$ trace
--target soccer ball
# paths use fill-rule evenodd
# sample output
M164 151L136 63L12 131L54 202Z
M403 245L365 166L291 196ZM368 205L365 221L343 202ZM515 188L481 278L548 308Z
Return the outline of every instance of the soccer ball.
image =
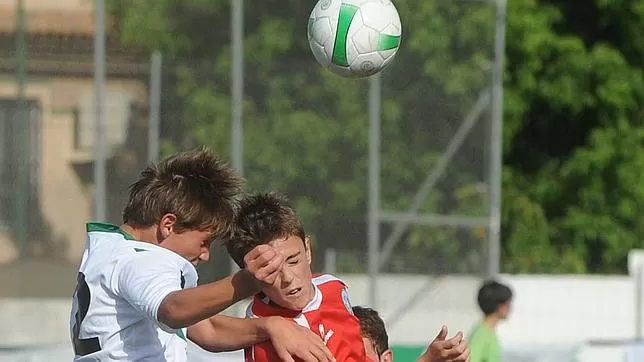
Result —
M401 41L401 23L399 15L391 0L319 0L312 11L308 23L308 41L313 54L319 64L335 73L345 77L354 78L363 78L371 76L379 72L389 65L395 57Z

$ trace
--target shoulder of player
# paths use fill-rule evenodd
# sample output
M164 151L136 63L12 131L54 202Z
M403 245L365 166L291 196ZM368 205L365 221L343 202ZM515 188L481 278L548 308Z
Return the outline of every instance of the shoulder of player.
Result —
M340 285L344 287L347 287L346 283L342 280L330 274L315 274L317 275L313 275L313 279L312 280L315 285L319 287L326 284L333 284Z
M88 244L87 248L91 254L100 254L103 260L110 259L118 261L128 260L132 258L139 258L144 259L148 258L147 254L152 253L155 257L164 258L171 258L179 256L170 251L153 244L137 241L118 227L114 225L101 223L88 223L86 227L88 235Z
M138 260L142 260L146 259L155 260L162 259L175 261L181 264L190 264L186 259L175 253L169 250L153 244L149 243L131 240L126 240L119 248L118 252L122 258L129 260L131 259Z
M112 224L95 222L86 223L86 229L89 238L95 245L100 246L101 249L105 247L111 249L112 256L120 258L139 255L146 255L139 253L150 252L155 253L156 257L179 258L184 259L171 251L153 244L139 241L135 239L130 235L124 231L118 226Z
M134 242L130 244L130 250L122 250L122 254L117 256L112 269L108 277L108 285L117 295L120 294L124 287L128 285L149 285L158 283L162 284L171 279L180 278L181 287L193 287L197 285L198 276L196 269L190 262L166 249L161 248L151 244L147 245L140 245L148 243Z
M328 274L314 275L313 282L320 291L322 296L321 303L327 304L329 303L337 305L343 305L349 314L353 314L348 294L348 288L345 282L335 276Z
M186 274L196 274L196 270L192 264L187 260L179 255L171 251L149 243L134 241L126 241L119 248L113 257L117 259L115 265L114 274L120 274L122 269L133 270L142 271L146 274L160 272L164 270L168 272L178 271L181 275Z

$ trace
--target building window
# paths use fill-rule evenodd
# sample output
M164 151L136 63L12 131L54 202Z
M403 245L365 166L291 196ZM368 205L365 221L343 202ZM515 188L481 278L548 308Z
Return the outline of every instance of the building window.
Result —
M19 111L19 103L13 99L0 99L0 231L18 232L21 227L25 230L31 230L33 220L31 216L38 208L39 169L40 163L40 130L41 114L39 104L34 101L25 101L24 112Z

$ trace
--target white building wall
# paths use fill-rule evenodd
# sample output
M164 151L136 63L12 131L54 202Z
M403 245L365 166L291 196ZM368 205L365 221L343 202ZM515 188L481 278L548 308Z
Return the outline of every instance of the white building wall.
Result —
M557 276L507 275L500 278L513 288L515 295L512 315L509 320L499 326L499 334L509 361L564 362L626 361L627 348L621 343L614 345L589 345L588 340L612 341L636 338L635 279L629 276ZM424 345L433 338L443 324L449 326L451 335L459 330L466 332L481 318L474 299L480 282L477 278L458 276L431 277L415 275L383 275L380 279L378 308L387 323L392 345ZM47 357L47 361L56 361L55 357L71 354L68 345L68 327L70 300L0 300L0 319L3 324L3 335L0 339L0 361L39 361L38 356ZM362 275L342 275L350 288L353 305L367 305L368 279ZM209 360L207 355L193 351L193 361Z

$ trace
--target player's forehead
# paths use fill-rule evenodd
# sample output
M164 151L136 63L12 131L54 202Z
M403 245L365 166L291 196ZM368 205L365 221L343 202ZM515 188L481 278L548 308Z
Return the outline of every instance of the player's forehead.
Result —
M296 254L305 250L304 244L303 240L299 237L294 235L288 235L290 236L277 238L267 243L285 256L288 256Z

